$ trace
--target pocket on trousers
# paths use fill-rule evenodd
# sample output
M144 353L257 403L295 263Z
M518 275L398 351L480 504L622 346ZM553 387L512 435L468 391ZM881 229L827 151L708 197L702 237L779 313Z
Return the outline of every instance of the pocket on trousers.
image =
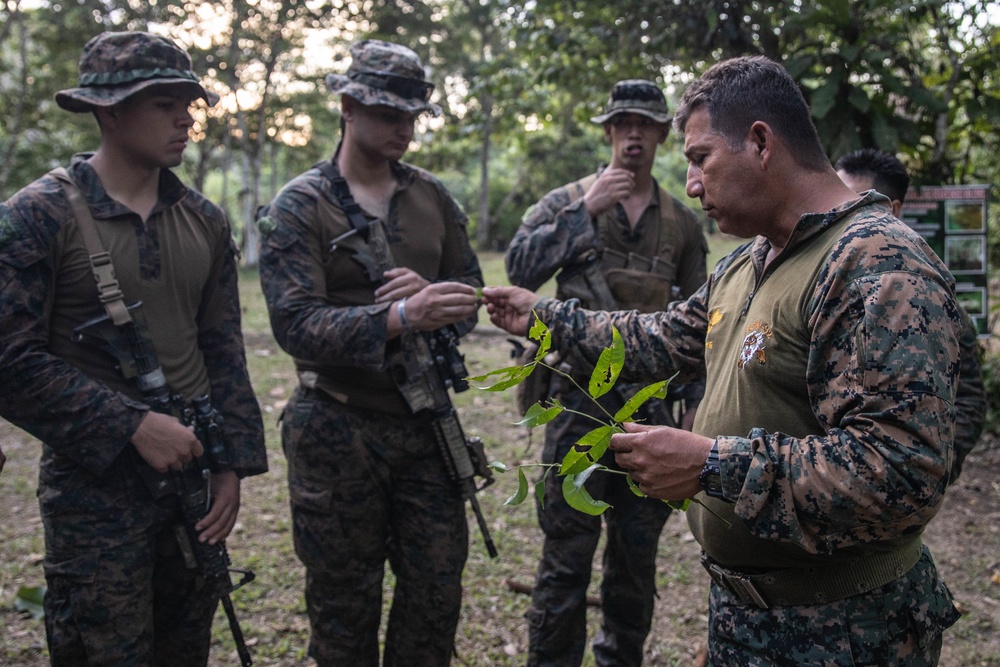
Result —
M918 605L910 605L907 611L910 625L918 641L920 647L923 651L942 634L944 630L955 624L961 615L954 604L952 595L943 581L935 576L936 581L930 584L933 588L929 594L917 595L925 591L919 591L918 584L914 582L915 595L915 599L920 599L925 603Z
M300 395L286 408L282 425L282 445L288 464L288 480L290 501L293 505L312 512L330 513L332 493L329 475L323 474L328 468L327 459L333 455L322 442L323 434L319 410L314 398Z
M58 554L47 554L44 560L44 570L47 578L57 578L73 584L91 584L95 581L100 561L100 555L98 551L80 554L63 557Z

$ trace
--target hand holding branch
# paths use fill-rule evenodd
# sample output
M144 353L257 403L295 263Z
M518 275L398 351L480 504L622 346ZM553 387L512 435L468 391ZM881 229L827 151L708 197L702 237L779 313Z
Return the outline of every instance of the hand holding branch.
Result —
M612 435L610 447L615 453L615 462L628 472L641 491L651 497L672 501L681 501L692 497L702 490L699 478L713 443L713 439L679 429L665 426L652 426L626 422L623 426L626 433Z
M516 287L485 287L483 291L483 299L493 324L514 335L525 336L531 323L532 309L540 298L535 293L525 289Z

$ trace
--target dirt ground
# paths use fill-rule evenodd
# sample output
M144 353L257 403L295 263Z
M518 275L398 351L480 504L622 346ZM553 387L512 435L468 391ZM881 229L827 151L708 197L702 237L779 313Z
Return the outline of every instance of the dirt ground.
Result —
M256 665L287 666L312 664L305 656L308 632L302 597L302 572L291 547L284 464L274 422L295 381L288 362L268 334L248 333L250 366L268 427L270 473L244 482L242 518L228 544L234 563L254 569L258 579L232 595ZM943 508L927 530L926 539L962 611L964 617L946 634L941 667L1000 667L1000 442L988 437L967 461L962 478L950 491ZM501 557L489 559L470 513L470 556L466 572L466 593L454 664L489 666L523 665L528 634L523 617L529 598L511 588L531 584L541 542L531 504L508 508L502 504L516 489L516 476L508 473L480 494L480 502ZM18 589L42 585L42 532L35 496L39 444L5 422L0 422L0 446L9 458L0 480L0 665L38 666L47 664L43 623L14 608ZM660 544L656 619L647 645L645 665L690 667L705 644L707 577L697 561L698 550L680 513L674 513L665 527ZM484 438L489 456L511 466L538 459L539 434L529 435L517 426L512 397L470 389L456 398L467 433ZM507 365L510 346L501 333L484 326L462 345L472 375ZM224 616L220 610L215 624L212 665L238 665ZM590 635L597 631L597 610L590 613ZM386 572L386 605L391 595L391 573ZM600 575L597 565L592 585L595 596ZM589 653L584 664L594 664Z

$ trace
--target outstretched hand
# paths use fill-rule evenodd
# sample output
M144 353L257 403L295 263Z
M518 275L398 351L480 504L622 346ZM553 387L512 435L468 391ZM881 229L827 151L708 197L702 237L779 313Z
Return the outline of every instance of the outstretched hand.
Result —
M483 287L483 299L493 324L511 334L523 336L527 335L528 328L531 320L532 310L539 298L534 292L522 288L505 286L506 287Z
M702 490L699 477L714 441L710 438L672 427L626 423L622 425L626 432L612 435L610 447L615 453L615 461L620 467L629 472L632 479L643 493L651 497L671 501L682 501L692 497Z

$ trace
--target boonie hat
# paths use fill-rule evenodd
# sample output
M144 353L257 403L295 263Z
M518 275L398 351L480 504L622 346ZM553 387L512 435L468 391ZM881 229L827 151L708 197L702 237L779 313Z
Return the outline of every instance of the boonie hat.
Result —
M326 82L331 92L348 95L364 105L385 105L411 113L428 112L437 117L442 112L439 106L428 101L435 86L426 79L425 72L418 55L408 47L373 39L367 39L352 45L350 49L352 60L346 74L331 74L326 77Z
M592 122L603 125L615 115L623 113L632 113L648 117L659 123L669 123L671 119L663 93L658 86L647 80L632 79L620 81L613 86L604 114L591 118Z
M210 107L218 101L218 96L206 90L192 70L191 60L186 52L169 39L146 32L125 31L121 32L104 32L91 39L84 47L79 64L78 87L60 91L55 94L55 100L60 107L72 112L85 112L97 107L111 106L150 86L169 84L183 84L190 87L195 97L204 99Z

